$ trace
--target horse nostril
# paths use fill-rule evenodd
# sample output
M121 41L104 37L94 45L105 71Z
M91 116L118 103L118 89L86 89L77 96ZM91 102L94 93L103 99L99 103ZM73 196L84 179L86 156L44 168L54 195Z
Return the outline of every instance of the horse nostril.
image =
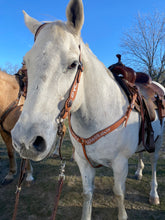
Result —
M33 146L37 151L42 152L46 149L46 146L45 141L41 136L37 136L33 144Z

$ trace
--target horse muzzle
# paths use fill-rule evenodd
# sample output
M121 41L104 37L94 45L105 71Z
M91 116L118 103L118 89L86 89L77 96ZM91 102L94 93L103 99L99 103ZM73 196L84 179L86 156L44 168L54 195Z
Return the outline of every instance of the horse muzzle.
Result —
M54 131L52 136L46 134L50 134L52 132L48 132L46 131L44 135L43 130L40 130L36 131L36 127L41 127L43 126L38 126L32 125L34 126L28 129L29 130L21 129L21 128L19 124L16 124L16 125L12 131L11 133L12 135L12 141L14 149L19 153L22 158L30 159L34 161L39 161L45 158L51 154L55 148L56 138L56 132Z

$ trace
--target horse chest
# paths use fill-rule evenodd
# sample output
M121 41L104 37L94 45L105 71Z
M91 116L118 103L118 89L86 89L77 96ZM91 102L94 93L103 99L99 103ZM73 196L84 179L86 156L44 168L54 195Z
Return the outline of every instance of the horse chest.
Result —
M95 142L96 143L84 145L80 143L76 139L76 138L71 135L71 139L74 146L77 154L81 157L84 158L84 148L89 159L89 160L94 162L100 164L100 163L105 166L109 166L110 162L120 153L121 155L121 151L127 158L135 152L138 144L138 139L139 123L135 123L135 124L132 129L131 123L130 125L128 122L128 126L126 128L122 125L114 131L104 136ZM88 129L84 130L82 129L83 132L80 132L83 137L87 135ZM90 139L89 138L89 143L96 140L94 140L95 136ZM133 119L137 119L138 116L139 115L135 114ZM89 134L91 134L91 131L89 131ZM78 130L81 131L80 127ZM97 139L97 134L96 137Z

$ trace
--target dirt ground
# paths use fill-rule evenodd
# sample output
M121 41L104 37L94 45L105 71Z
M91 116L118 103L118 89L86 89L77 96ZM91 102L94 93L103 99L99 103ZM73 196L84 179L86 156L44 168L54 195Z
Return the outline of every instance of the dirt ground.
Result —
M161 203L159 206L151 206L148 201L150 189L151 171L151 166L149 160L149 154L145 153L144 158L145 166L143 179L140 181L135 180L134 175L137 165L137 155L133 156L129 161L129 171L126 183L126 189L125 204L129 220L165 220L165 141L160 152L160 157L157 168L158 190ZM29 186L24 180L20 197L17 216L16 220L46 220L50 219L53 208L58 178L60 162L58 159L49 158L40 162L33 162L34 175L35 181ZM66 177L61 195L57 212L56 220L80 220L81 218L83 196L82 193L82 186L80 174L77 166L75 162L67 161L65 173ZM95 181L95 187L93 203L92 220L117 220L117 209L112 189L113 183L112 170L105 168L99 168L97 171ZM0 220L8 220L12 219L15 199L15 191L18 180L18 174L14 180L10 185L4 186L0 185ZM7 173L8 167L8 159L5 146L0 138L0 179L2 180ZM69 160L72 153L72 146L68 137L65 138L62 154ZM17 159L19 168L20 161L19 156Z

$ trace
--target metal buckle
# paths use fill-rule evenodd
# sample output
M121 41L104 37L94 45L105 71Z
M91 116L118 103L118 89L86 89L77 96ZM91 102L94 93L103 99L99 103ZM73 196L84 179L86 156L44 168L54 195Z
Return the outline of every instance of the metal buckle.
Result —
M64 180L65 180L65 176L64 171L65 173L65 168L66 162L64 161L65 162L61 161L60 172L58 180L60 180L62 178Z

